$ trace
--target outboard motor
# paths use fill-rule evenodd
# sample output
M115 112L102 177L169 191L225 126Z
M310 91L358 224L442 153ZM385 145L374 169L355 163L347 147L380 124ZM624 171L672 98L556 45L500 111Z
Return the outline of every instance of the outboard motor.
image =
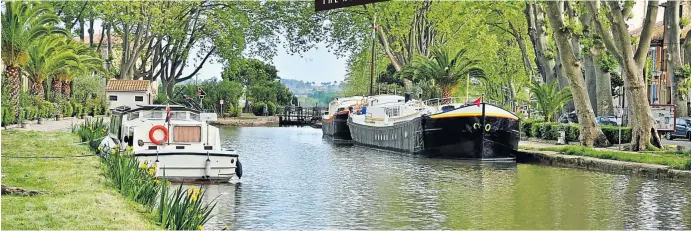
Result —
M404 102L407 102L411 100L411 95L410 93L406 93L404 94L405 100Z

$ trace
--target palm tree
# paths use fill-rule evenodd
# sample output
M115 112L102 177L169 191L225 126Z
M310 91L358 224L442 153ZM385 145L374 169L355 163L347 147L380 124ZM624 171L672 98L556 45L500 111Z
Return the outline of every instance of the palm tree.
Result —
M37 41L28 49L29 59L25 66L25 69L31 81L32 81L31 94L35 95L44 96L44 90L43 83L47 77L51 77L63 70L70 67L70 64L79 62L78 56L73 53L65 44L64 36L58 36L49 36Z
M565 103L571 99L571 91L567 88L562 88L560 91L556 82L549 84L541 84L534 81L531 86L531 91L537 101L539 107L545 117L547 122L552 122L552 117L559 111L564 107Z
M471 75L470 77L480 78L484 77L484 72L476 66L480 61L466 57L467 49L462 49L453 54L446 48L436 47L431 52L431 57L418 56L402 73L404 76L411 77L416 82L432 82L442 90L442 98L449 98L451 95L451 90L455 87L459 85L460 81Z
M62 82L62 93L68 100L71 95L71 86L70 84L73 78L76 76L87 74L94 71L104 71L102 59L98 58L98 56L95 52L93 48L86 44L82 42L76 41L69 39L66 45L78 56L77 60L69 65L58 79Z
M7 1L5 4L5 11L1 18L2 30L2 46L1 50L3 63L6 67L5 74L5 84L9 82L11 88L10 101L15 104L15 111L19 110L18 100L20 84L19 73L19 68L29 60L29 55L27 51L31 44L31 42L51 33L65 31L52 26L59 22L59 18L51 12L51 8L46 4L24 3Z

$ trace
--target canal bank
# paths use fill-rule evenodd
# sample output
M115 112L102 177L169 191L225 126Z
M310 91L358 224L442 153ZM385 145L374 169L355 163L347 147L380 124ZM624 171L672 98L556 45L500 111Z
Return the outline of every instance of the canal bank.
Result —
M107 180L104 178L98 157L94 156L86 145L76 144L80 141L76 135L65 132L43 132L10 130L2 132L2 185L36 191L41 194L31 196L15 195L2 195L2 229L13 230L50 229L76 230L129 229L135 230L152 229L161 229L149 219L150 214L144 207L128 200L114 189L107 186Z
M220 117L215 122L209 122L210 125L217 126L224 126L247 127L279 127L279 118L276 116L259 116L247 115L243 115L239 117L228 117L224 118Z
M687 182L691 182L691 171L673 169L669 166L653 164L638 163L579 156L565 155L558 152L550 151L528 150L518 150L517 161L524 163L538 163L546 165L562 167L568 167L599 171L611 173L624 174L655 178L678 180Z

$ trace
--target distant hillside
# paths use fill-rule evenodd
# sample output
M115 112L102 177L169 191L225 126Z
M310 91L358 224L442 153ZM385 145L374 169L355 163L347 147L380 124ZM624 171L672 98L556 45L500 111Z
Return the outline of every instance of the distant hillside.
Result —
M281 79L280 82L287 86L291 91L295 95L309 95L319 91L328 92L339 92L342 90L344 83L343 81L339 82L338 81L330 82L319 82L321 83L313 82L309 82L300 80L288 79Z

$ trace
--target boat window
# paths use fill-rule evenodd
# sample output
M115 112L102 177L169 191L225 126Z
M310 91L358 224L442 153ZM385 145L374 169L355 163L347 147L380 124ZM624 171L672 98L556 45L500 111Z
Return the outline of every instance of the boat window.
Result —
M197 113L190 113L190 118L193 120L197 121L201 121L200 119L200 115Z
M142 114L142 118L156 119L160 119L163 118L163 112L161 111L143 111Z
M187 119L186 114L188 112L171 112L171 119L179 120L183 120Z
M173 138L175 142L201 142L201 127L199 126L175 126L173 129Z
M127 120L133 120L139 118L139 113L140 115L139 111L134 112L130 113L129 113L127 118L129 119Z
M115 135L118 137L120 137L121 124L122 120L122 115L113 115L110 120L110 127L109 129L111 134Z
M400 115L400 108L398 107L388 108L387 106L386 111L386 115L390 117L395 117Z

